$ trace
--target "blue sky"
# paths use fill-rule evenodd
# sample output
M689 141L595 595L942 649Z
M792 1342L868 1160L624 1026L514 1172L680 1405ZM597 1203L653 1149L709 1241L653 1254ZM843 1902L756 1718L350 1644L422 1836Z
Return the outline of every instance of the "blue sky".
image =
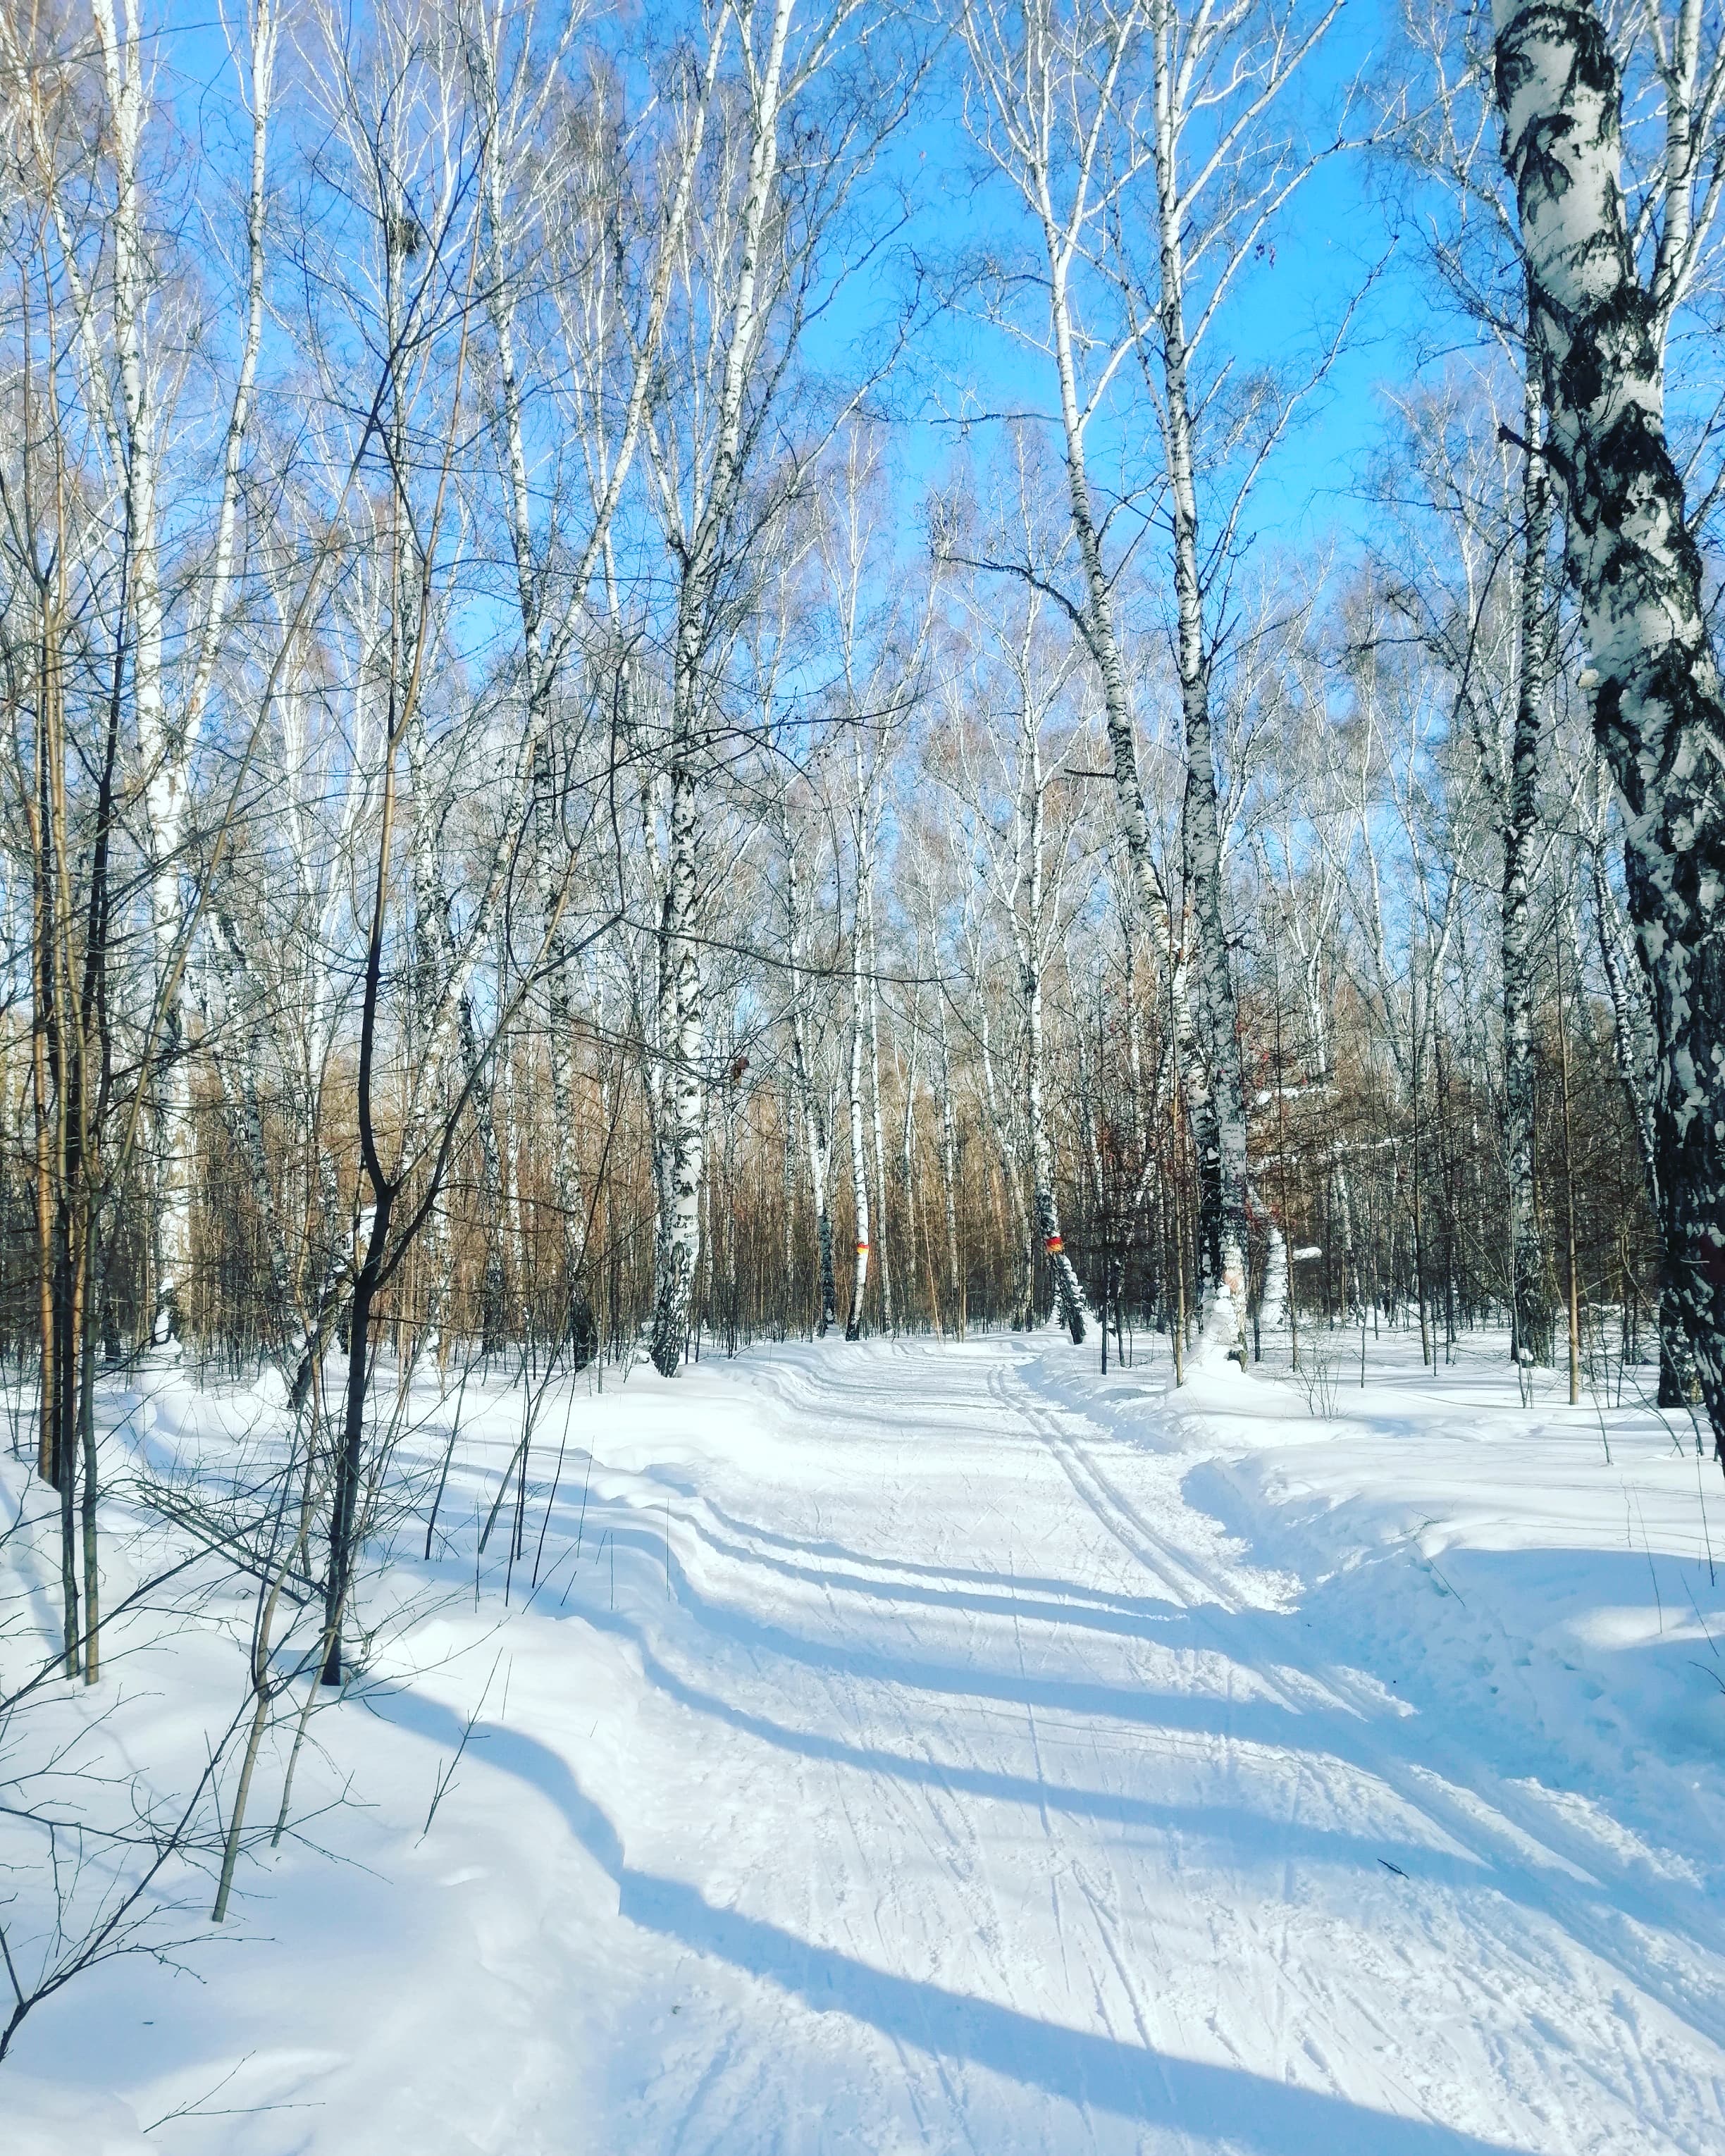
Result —
M1416 343L1430 339L1435 302L1415 244L1394 240L1390 213L1363 151L1344 149L1322 164L1290 204L1273 236L1274 259L1256 264L1230 302L1219 340L1247 367L1292 359L1322 345L1371 280L1338 357L1282 444L1256 490L1253 521L1271 544L1301 550L1364 529L1371 513L1360 485L1384 429L1380 383L1407 378ZM914 244L947 254L989 235L990 223L1017 213L1003 186L978 183L949 83L935 86L925 117L909 131L893 159L900 172L916 172L922 200ZM1053 412L1051 372L1037 355L1014 349L1004 336L948 324L940 326L920 357L919 371L932 374L952 397L970 390L979 405ZM1316 123L1342 104L1348 85L1376 60L1388 17L1378 0L1348 0L1302 88ZM903 431L903 459L914 482L934 474L945 460L952 429L907 418ZM870 295L858 295L855 320L867 315ZM853 318L846 306L834 327Z
M1389 220L1361 151L1343 151L1322 166L1285 214L1275 239L1275 262L1259 264L1232 301L1221 336L1245 365L1271 362L1321 338L1375 270L1378 278L1325 384L1311 399L1259 486L1252 523L1271 546L1305 551L1366 528L1371 514L1359 483L1384 427L1379 384L1407 377L1415 336L1430 331L1434 299L1412 244L1391 249ZM927 385L945 372L950 393L968 385L982 402L1052 409L1046 368L987 331L967 330L947 321L925 341L915 362L922 394L906 380L899 404L901 464L915 491L945 465L953 438L951 428L930 423ZM949 254L983 234L1004 207L1001 190L973 185L970 151L957 119L950 59L891 155L893 172L916 179L916 209L906 240L929 254ZM156 18L167 38L174 96L188 127L233 126L229 61L213 0L163 0ZM1316 116L1336 110L1348 83L1373 63L1394 16L1386 0L1348 0L1303 85L1304 101ZM852 357L846 350L879 312L884 286L874 275L839 300L814 348L819 362L839 374Z

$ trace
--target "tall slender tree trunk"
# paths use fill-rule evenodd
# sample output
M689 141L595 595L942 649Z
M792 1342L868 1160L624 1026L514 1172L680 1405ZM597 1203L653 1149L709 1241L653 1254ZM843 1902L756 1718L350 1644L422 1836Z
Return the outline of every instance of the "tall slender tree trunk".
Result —
M907 1063L905 1072L900 1136L901 1187L905 1203L906 1264L906 1322L909 1324L910 1283L916 1279L920 1193L916 1172L915 1146L915 1106L919 1075L921 1042L920 1019L920 988L911 1000ZM926 1210L920 1214L925 1269L931 1291L929 1320L937 1332L942 1331L937 1297L933 1294L933 1270L928 1242ZM921 948L919 941L914 969L921 975Z
M816 1229L819 1304L818 1335L823 1337L836 1322L836 1295L831 1217L832 1125L830 1103L824 1103L817 1090L810 1058L803 963L805 930L803 896L799 861L787 815L782 817L781 833L787 868L787 950L793 1054L798 1111L803 1124ZM788 1242L787 1278L791 1271Z
M156 418L146 341L145 310L147 275L138 161L147 108L140 38L133 19L117 20L110 0L94 0L93 12L101 50L114 162L113 282L114 373L119 408L110 433L122 458L126 516L126 583L132 619L131 684L138 755L142 771L150 919L157 993L169 995L154 1081L157 1142L156 1333L160 1340L177 1332L182 1322L191 1252L191 1147L190 1098L179 998L168 989L181 922L179 852L186 824L188 743L168 723L163 676L164 614L157 547Z
M1229 945L1199 547L1194 447L1186 326L1173 38L1175 9L1161 9L1153 28L1156 175L1159 227L1159 330L1163 372L1163 427L1173 529L1178 665L1187 762L1181 832L1199 946L1199 1024L1212 1102L1213 1127L1200 1132L1199 1234L1213 1290L1204 1337L1241 1357L1247 1305L1247 1120L1236 1000Z
M1539 360L1530 336L1524 377L1523 522L1517 689L1505 808L1501 919L1505 1115L1512 1250L1512 1354L1519 1362L1548 1365L1553 1356L1553 1313L1534 1201L1535 1075L1533 1046L1533 966L1530 879L1538 828L1540 736L1550 647L1545 586L1552 513L1543 451L1544 406Z
M366 1253L360 1266L350 1312L347 1373L341 1426L337 1450L330 1531L330 1560L325 1584L324 1648L321 1681L327 1686L340 1686L344 1677L342 1631L350 1606L356 1558L363 1467L365 1414L370 1375L370 1327L388 1234L394 1192L388 1187L376 1190Z
M125 588L130 605L131 694L143 797L150 923L157 993L164 998L160 1043L151 1074L157 1136L155 1337L167 1339L182 1325L192 1251L193 1125L187 1046L186 973L178 948L186 925L182 892L193 760L231 593L242 454L251 411L262 328L266 157L279 25L276 0L256 0L251 13L248 96L252 123L246 313L234 391L225 432L223 485L213 552L206 574L189 690L182 707L171 720L167 692L167 616L162 587L157 506L157 426L146 321L151 279L140 171L143 130L151 105L143 59L146 31L135 8L117 17L111 0L92 0L101 55L114 175L112 231L114 408L102 420L124 482L126 506ZM92 367L92 388L107 370ZM91 335L87 310L80 334Z
M850 1305L845 1337L853 1342L860 1338L870 1252L870 1224L868 1163L865 1137L863 1037L865 1023L862 952L862 926L860 911L853 920L850 1017L849 1111L855 1226L855 1253Z
M819 1335L823 1337L836 1322L836 1291L831 1205L831 1132L828 1117L812 1100L805 1111L805 1132L809 1157L817 1238L818 1290L819 1301Z
M1019 827L1024 854L1018 882L1025 888L1027 917L1014 923L1025 1029L1026 1108L1031 1175L1033 1224L1051 1276L1061 1317L1075 1345L1082 1343L1086 1332L1084 1298L1072 1262L1065 1251L1055 1188L1053 1151L1046 1126L1044 1091L1045 1053L1042 956L1045 937L1046 882L1044 855L1045 786L1034 705L1027 695L1020 736Z
M547 1055L552 1121L552 1188L557 1219L561 1272L561 1319L572 1346L578 1369L591 1357L594 1326L590 1297L584 1280L586 1205L578 1146L574 1003L567 937L560 924L553 935L547 961L546 988ZM549 919L556 907L557 882L554 854L562 835L550 744L540 742L536 788L536 856L542 912Z
M1043 993L1039 973L1030 968L1024 985L1029 1011L1027 1104L1030 1143L1034 1225L1053 1282L1061 1317L1075 1345L1083 1342L1086 1329L1083 1293L1070 1259L1065 1250L1055 1187L1053 1149L1047 1132L1044 1098Z
M1185 951L1157 865L1138 761L1132 709L1114 614L1113 597L1090 495L1069 288L1072 250L1055 232L1050 220L1047 237L1050 263L1050 316L1061 414L1071 527L1084 578L1085 599L1081 630L1100 681L1117 805L1137 891L1155 934L1169 955L1173 1023L1180 1034L1188 1115L1201 1163L1210 1163L1211 1212L1219 1209L1222 1148L1216 1103L1192 1019ZM1221 1282L1217 1272L1202 1284L1205 1297L1211 1300Z
M1651 992L1658 1056L1654 1125L1669 1288L1693 1353L1719 1458L1725 1463L1725 706L1702 604L1702 563L1686 521L1682 483L1666 444L1653 300L1637 278L1620 186L1620 85L1604 27L1590 0L1494 0L1496 81L1507 168L1515 184L1549 416L1548 456L1563 495L1567 558L1594 666L1595 732L1624 799L1629 906Z
M704 1172L706 1091L704 1077L706 1024L704 988L695 934L701 826L696 777L691 761L692 746L685 732L670 774L670 852L660 927L661 1009L669 1019L655 1278L650 1340L652 1361L663 1375L674 1375L680 1365L691 1323L692 1298L701 1249L700 1196ZM695 649L684 662L689 673L681 694L692 701L700 653Z
M706 1103L705 993L698 944L700 873L705 838L698 764L709 691L705 675L723 537L743 485L745 397L763 326L760 279L764 240L778 177L785 57L795 0L774 0L767 48L750 72L752 130L738 233L737 281L725 334L723 368L716 405L712 461L692 524L679 542L680 583L673 660L668 860L660 927L660 1007L670 1026L660 1033L665 1060L658 1090L662 1106L654 1295L650 1332L652 1360L664 1375L675 1373L686 1337L700 1255Z
M891 1334L895 1329L892 1279L887 1235L886 1168L881 1086L879 1015L880 990L873 884L873 842L870 848L870 872L865 887L868 957L867 989L870 1104L872 1111L872 1135L875 1179L875 1239L878 1245L880 1291L883 1327Z
M783 1319L780 1337L788 1338L793 1306L796 1276L796 1244L795 1224L797 1177L795 1127L801 1105L788 1090L781 1100L783 1122L781 1194L783 1245L782 1281Z
M938 996L936 1005L940 1069L941 1163L947 1283L954 1330L962 1340L966 1330L966 1310L960 1260L957 1211L957 1145L949 1041L943 996Z

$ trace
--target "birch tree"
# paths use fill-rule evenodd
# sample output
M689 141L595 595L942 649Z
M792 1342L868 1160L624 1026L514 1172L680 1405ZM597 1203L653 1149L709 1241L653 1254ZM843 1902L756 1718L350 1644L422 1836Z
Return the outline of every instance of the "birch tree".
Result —
M131 690L151 866L150 899L158 989L177 973L185 922L182 882L194 766L232 596L242 466L254 405L264 300L267 157L280 24L277 0L252 0L230 49L251 133L238 356L223 439L220 491L200 613L190 624L193 662L177 708L172 701L158 489L164 411L163 364L151 347L156 272L148 224L144 139L154 100L147 26L138 9L116 15L111 0L92 0L109 122L112 176L111 367L102 367L116 390L101 420L123 478L126 534L126 578L132 610ZM159 1104L160 1197L158 1326L164 1334L177 1327L190 1257L190 1091L182 996L170 998Z
M641 111L631 111L616 79L601 69L571 85L588 11L571 6L547 33L536 8L482 12L470 39L476 100L484 136L483 208L486 307L495 347L494 424L521 642L516 690L532 754L536 858L542 908L549 912L567 860L567 804L574 775L570 744L556 737L556 717L581 699L557 692L612 606L590 611L592 579L609 562L612 522L629 485L706 145L718 76L733 28L728 7L714 9L701 38ZM553 945L547 987L547 1052L556 1107L554 1174L572 1327L588 1327L577 1281L583 1201L577 1151L571 930L562 925ZM601 633L596 652L596 701L604 702L621 654ZM563 131L564 157L542 154L549 121Z
M1630 906L1653 1001L1659 1056L1656 1116L1661 1203L1676 1306L1692 1348L1718 1454L1725 1460L1725 824L1718 776L1725 762L1725 711L1702 600L1700 559L1686 522L1683 485L1666 444L1652 297L1636 274L1621 195L1619 77L1598 13L1589 4L1533 8L1502 0L1494 11L1497 84L1507 166L1515 186L1549 413L1549 455L1564 499L1566 557L1592 662L1595 730L1624 799Z
M1099 674L1119 811L1151 919L1167 924L1180 1012L1183 956L1155 865L1117 620L1117 562L1110 567L1110 528L1148 514L1142 486L1108 501L1097 490L1093 442L1120 418L1122 384L1144 373L1160 449L1148 483L1167 524L1186 771L1181 838L1196 932L1197 1043L1207 1084L1192 1101L1202 1173L1201 1226L1207 1334L1221 1350L1240 1354L1245 1308L1246 1116L1225 893L1212 700L1219 659L1220 606L1248 495L1298 402L1299 387L1257 382L1241 403L1225 390L1230 370L1207 353L1226 300L1312 163L1280 116L1293 82L1336 13L1275 5L1183 10L1175 0L963 0L955 14L970 66L968 120L978 146L1019 198L1034 235L1032 280L1046 301L1044 323L1032 332L1053 372L1080 583L1065 603ZM1224 475L1220 489L1200 487L1205 466Z
M848 787L845 810L854 875L851 933L851 1124L854 1205L857 1221L850 1337L855 1337L873 1260L884 1325L894 1326L880 1047L881 989L879 910L883 826L889 814L898 740L919 695L932 618L935 582L925 573L913 581L892 567L890 477L879 431L855 423L846 427L824 469L816 548L822 604L817 629L833 676L827 692L833 752L845 762ZM870 1194L869 1137L874 1173Z
M825 878L814 879L805 862L805 837L793 826L788 790L780 809L780 835L784 879L786 996L791 1046L793 1092L803 1132L816 1237L818 1337L824 1337L836 1321L836 1287L831 1199L837 1082L828 1065L832 1028L821 989L834 971L834 959L824 955L811 963L809 942L817 896L824 896Z
M670 682L658 764L663 774L663 861L656 929L655 1035L649 1089L655 1103L658 1217L650 1355L660 1371L672 1375L681 1360L699 1258L708 1067L701 913L712 864L705 858L706 788L726 658L738 627L736 587L782 505L797 495L820 454L822 433L788 442L776 434L793 386L801 339L823 277L845 273L839 223L880 142L903 110L909 83L895 64L886 27L865 0L839 0L819 12L793 0L727 0L723 13L736 22L737 65L726 90L724 130L712 144L691 239L680 261L675 339L647 432L652 501L670 566L672 593L663 630Z
M1401 94L1393 151L1424 177L1436 177L1450 198L1443 216L1419 220L1436 274L1461 313L1511 354L1524 383L1522 415L1500 432L1522 454L1516 575L1521 608L1513 717L1498 788L1503 848L1502 927L1506 1125L1518 1348L1545 1361L1551 1330L1547 1271L1532 1199L1532 1023L1535 939L1529 930L1530 862L1549 845L1538 808L1543 729L1550 726L1558 601L1544 564L1552 516L1544 448L1545 386L1512 186L1507 192L1496 144L1491 34L1452 8L1414 14L1410 34L1420 57L1423 95ZM1609 46L1635 94L1623 168L1628 245L1645 269L1650 331L1662 386L1672 336L1702 326L1692 311L1712 295L1719 275L1720 146L1725 56L1707 33L1699 0L1609 10L1602 25ZM1681 474L1697 496L1694 521L1709 516L1720 487L1712 409L1687 396L1676 419ZM1686 1397L1680 1326L1663 1326L1661 1399L1671 1405ZM1627 1085L1639 1065L1627 1040L1620 1060Z
M951 783L960 794L974 846L972 868L1002 928L1015 994L1014 1015L1020 1094L1014 1114L1000 1125L1015 1133L1004 1146L1003 1164L1009 1178L1028 1177L1029 1225L1045 1260L1060 1317L1076 1346L1086 1337L1086 1301L1062 1235L1047 1096L1052 1086L1064 1101L1074 1087L1051 1054L1046 1020L1046 977L1074 927L1065 886L1080 841L1070 765L1087 739L1071 708L1078 650L1050 634L1050 603L1034 583L1024 589L1002 619L996 596L972 579L963 593L971 660L950 684ZM1036 473L1020 461L1015 470L1016 514L1031 541ZM1034 1256L1027 1249L1020 1323L1034 1323Z

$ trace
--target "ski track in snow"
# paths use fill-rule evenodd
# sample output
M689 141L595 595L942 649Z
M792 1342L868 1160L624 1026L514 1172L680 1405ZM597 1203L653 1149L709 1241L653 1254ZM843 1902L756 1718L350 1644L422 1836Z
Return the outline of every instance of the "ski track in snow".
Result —
M31 2151L264 2156L595 2151L595 2156L1239 2152L1237 2156L1624 2156L1725 2148L1725 1998L1717 1759L1651 1759L1606 1717L1568 1743L1590 1685L1554 1645L1511 1636L1470 1546L1429 1553L1417 1532L1330 1527L1309 1424L1278 1452L1265 1419L1298 1414L1289 1389L1212 1377L1179 1398L1036 1338L790 1346L576 1399L570 1440L595 1456L564 1464L538 1596L498 1630L495 1592L426 1620L398 1649L400 1678L340 1711L329 1751L376 1808L343 1870L308 1854L246 1877L248 1930L203 1988L110 1974L44 2015L19 2058ZM488 1501L520 1425L502 1394L458 1454L448 1517ZM1377 1409L1374 1432L1463 1440L1482 1419L1464 1403ZM427 1794L500 1651L506 1663L431 1830L415 1840ZM116 2033L94 2075L84 2046L108 2016ZM195 2112L142 2138L134 2126L184 2104ZM536 1460L531 1548L550 1461Z

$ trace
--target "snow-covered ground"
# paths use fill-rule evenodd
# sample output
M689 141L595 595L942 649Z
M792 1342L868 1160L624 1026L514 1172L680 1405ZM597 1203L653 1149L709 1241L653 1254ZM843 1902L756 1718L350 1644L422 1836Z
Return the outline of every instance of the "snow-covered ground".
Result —
M244 1858L236 1920L171 1969L131 1960L89 1977L31 2017L0 2077L4 2156L753 2156L1233 2151L1262 2156L1560 2156L1725 2148L1725 1593L1709 1562L1703 1505L1725 1559L1725 1491L1651 1414L1562 1407L1548 1377L1526 1409L1491 1339L1433 1376L1402 1341L1374 1342L1363 1391L1343 1361L1312 1404L1289 1383L1212 1374L1169 1397L1163 1364L1120 1371L1045 1337L759 1348L736 1362L557 1396L536 1433L524 1547L505 1613L501 1527L474 1582L476 1531L520 1433L519 1399L470 1387L422 1614L390 1631L363 1695L316 1716L303 1790L306 1839ZM182 1755L239 1698L237 1650L213 1633L122 1659L116 1729L139 1757ZM211 1446L208 1407L166 1394L131 1427L157 1450ZM542 1553L537 1542L558 1443L566 1453ZM275 1751L261 1770L265 1826L280 1782ZM428 1414L412 1442L434 1463L442 1431Z

